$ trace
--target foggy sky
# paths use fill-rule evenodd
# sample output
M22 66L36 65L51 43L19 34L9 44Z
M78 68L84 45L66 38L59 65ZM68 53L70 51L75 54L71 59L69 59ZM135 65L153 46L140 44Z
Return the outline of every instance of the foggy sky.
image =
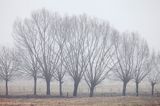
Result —
M45 8L53 12L57 12L61 14L67 14L72 15L72 14L76 15L85 13L86 14L90 16L93 16L110 22L110 24L121 32L126 31L134 31L138 32L141 36L147 40L150 47L156 49L156 51L160 49L160 0L0 0L0 45L11 46L13 46L12 31L14 21L18 18L24 19L25 17L29 17L32 11L39 9Z

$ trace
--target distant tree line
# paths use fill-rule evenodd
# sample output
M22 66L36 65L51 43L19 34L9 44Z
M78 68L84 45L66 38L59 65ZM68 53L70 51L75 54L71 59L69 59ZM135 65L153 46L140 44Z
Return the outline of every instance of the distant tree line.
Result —
M53 78L59 82L59 95L63 97L63 93L62 89L64 81L64 76L69 75L73 80L74 86L73 92L73 96L77 96L77 90L80 83L83 78L88 86L90 90L89 96L92 97L94 94L94 90L96 86L111 75L115 79L123 82L123 86L122 95L125 96L126 92L127 85L132 79L135 83L136 89L136 95L139 96L139 85L146 77L150 83L152 87L152 96L154 93L154 88L156 84L160 82L160 54L153 51L153 52L150 51L147 43L144 39L140 37L138 33L131 32L127 32L121 33L116 30L110 26L108 22L103 21L96 18L85 16L87 15L73 16L62 16L57 13L52 13L44 9L33 12L30 18L26 18L23 20L16 20L14 24L13 31L13 37L15 41L15 48L13 49L5 47L2 47L0 51L0 79L5 81L6 89L6 97L8 94L8 82L21 75L24 75L29 78L33 79L34 85L34 90L33 94L37 96L37 79L40 78L44 79L46 83L46 95L50 95L50 84Z

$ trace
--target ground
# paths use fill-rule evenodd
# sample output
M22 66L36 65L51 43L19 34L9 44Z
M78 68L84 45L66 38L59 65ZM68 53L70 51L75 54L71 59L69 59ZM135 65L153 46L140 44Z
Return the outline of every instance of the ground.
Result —
M160 106L160 97L97 97L89 98L85 97L83 98L38 98L40 99L36 98L16 98L8 99L4 98L0 98L0 106Z

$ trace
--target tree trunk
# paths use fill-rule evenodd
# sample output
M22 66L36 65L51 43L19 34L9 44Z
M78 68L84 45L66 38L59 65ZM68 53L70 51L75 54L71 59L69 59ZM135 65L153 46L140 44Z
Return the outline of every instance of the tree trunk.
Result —
M94 91L94 87L92 85L90 88L90 95L88 96L93 97Z
M60 97L62 97L63 96L62 91L62 81L60 79L59 84L59 89Z
M77 91L79 83L78 82L74 82L74 87L73 96L77 96Z
M8 96L8 80L6 80L6 96Z
M140 83L136 82L136 96L139 96L139 84Z
M50 95L50 80L46 80L46 84L47 88L46 95Z
M36 88L37 90L37 77L34 77L34 95L37 95Z
M123 96L126 96L126 90L127 82L123 82L123 91L122 92Z
M154 94L154 85L156 84L152 84L152 97Z

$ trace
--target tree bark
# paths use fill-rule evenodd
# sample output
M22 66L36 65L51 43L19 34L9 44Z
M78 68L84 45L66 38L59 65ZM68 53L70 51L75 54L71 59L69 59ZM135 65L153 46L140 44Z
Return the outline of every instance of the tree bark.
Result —
M6 80L6 96L8 96L8 80Z
M62 81L60 79L59 84L59 89L60 97L64 96L63 95L62 90Z
M126 90L127 82L123 82L123 88L122 95L125 96L126 96Z
M90 95L88 96L93 97L94 93L94 87L92 85L90 88Z
M46 84L47 88L46 95L50 95L50 80L46 80Z
M34 95L37 95L37 89L36 91L37 87L37 77L34 77Z
M154 88L155 84L152 84L152 97L154 94Z
M136 82L136 96L139 96L139 84L140 83Z
M78 82L74 82L74 87L73 96L77 96L77 91L79 83Z

